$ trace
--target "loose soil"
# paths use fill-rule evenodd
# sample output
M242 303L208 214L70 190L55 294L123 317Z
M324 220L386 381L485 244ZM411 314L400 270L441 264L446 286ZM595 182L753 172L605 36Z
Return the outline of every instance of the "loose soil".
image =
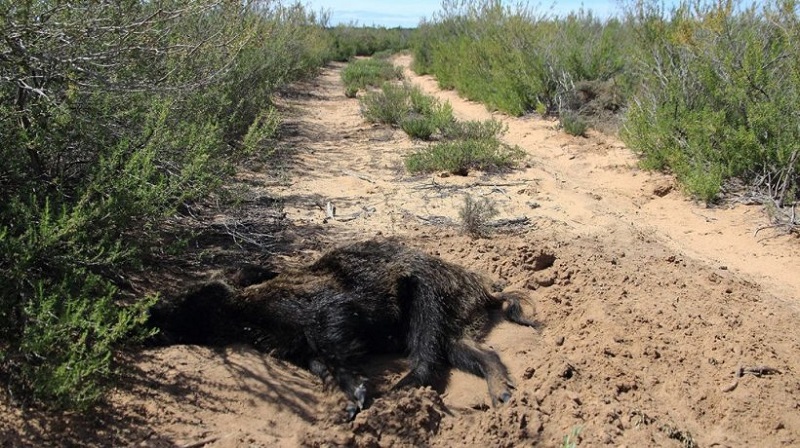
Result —
M279 98L287 119L279 168L254 163L238 177L254 200L244 205L252 210L281 203L291 243L269 248L273 265L305 263L335 244L381 235L401 237L408 244L485 274L490 281L531 293L527 311L544 324L540 331L501 322L486 339L508 366L518 386L510 403L492 409L484 381L457 371L440 390L386 391L406 369L402 359L379 359L365 367L382 395L353 422L343 422L343 398L308 372L242 346L218 350L189 346L177 346L131 355L125 379L104 408L91 417L65 415L57 419L6 405L0 408L0 440L2 447L35 445L243 447L562 446L567 435L580 446L800 446L800 274L800 256L796 239L770 229L753 233L768 222L760 208L751 206L708 208L687 200L668 175L639 171L635 157L616 138L591 132L588 138L565 136L554 122L533 117L507 118L438 88L434 79L407 72L408 80L452 105L458 119L501 119L510 126L504 141L521 146L528 156L520 168L504 174L472 172L465 176L430 175L412 176L403 170L403 157L425 144L409 140L401 131L363 122L356 99L346 99L340 77L341 64L327 67L320 77ZM489 238L473 239L460 231L458 213L466 194L494 200L507 224L495 226ZM408 56L396 61L408 67Z

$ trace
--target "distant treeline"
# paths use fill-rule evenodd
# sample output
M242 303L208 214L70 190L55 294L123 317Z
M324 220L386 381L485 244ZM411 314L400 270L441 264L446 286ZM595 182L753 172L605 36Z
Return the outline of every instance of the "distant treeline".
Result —
M383 52L395 53L409 48L411 37L415 30L411 28L392 28L346 25L340 25L328 29L332 36L331 44L332 48L332 60L346 61L355 56L371 56L376 53Z

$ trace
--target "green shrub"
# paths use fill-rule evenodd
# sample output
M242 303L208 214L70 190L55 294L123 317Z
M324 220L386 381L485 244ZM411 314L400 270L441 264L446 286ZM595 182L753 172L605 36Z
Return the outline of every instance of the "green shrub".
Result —
M375 87L380 86L387 81L403 79L402 68L393 65L389 60L370 58L372 59L362 59L356 60L348 64L342 71L341 76L345 86L346 93L363 89L369 86Z
M429 117L421 115L409 115L402 119L400 126L403 131L408 135L413 138L425 140L429 140L437 129L437 123Z
M82 410L94 404L104 393L104 382L112 373L112 356L115 348L121 344L129 344L146 335L140 328L147 318L147 308L155 302L157 296L150 296L126 308L116 303L117 290L101 277L79 269L66 275L61 284L51 284L41 281L36 285L35 295L23 305L23 317L29 322L20 340L20 352L27 354L21 369L17 374L24 380L23 392L29 392L32 398L54 407Z
M271 95L284 83L316 74L330 51L323 26L300 5L222 3L204 0L182 4L165 2L75 2L66 7L55 1L3 2L5 39L0 40L0 57L0 159L0 191L4 192L0 207L0 377L24 402L33 399L52 406L84 409L92 405L114 378L113 357L119 348L138 339L146 311L155 299L149 295L133 296L127 280L136 270L141 277L144 259L159 255L162 224L178 208L215 190L240 158L256 153L269 153L280 119L271 104Z
M348 98L356 98L359 90L359 88L355 86L346 86L345 92L345 96Z
M538 15L525 5L513 6L494 0L480 0L465 2L444 2L441 13L421 23L411 41L414 58L412 69L421 74L435 74L440 87L457 89L461 95L516 116L529 112L560 117L564 131L581 136L586 127L609 121L615 130L619 114L625 114L620 137L641 156L643 167L672 170L689 193L707 201L714 200L727 180L737 178L783 206L797 202L800 179L800 129L793 118L800 99L800 19L795 1L783 0L752 2L681 1L669 9L656 0L628 3L622 17L603 20L582 9L561 18ZM443 136L460 133L455 125L442 130Z
M559 117L561 127L568 134L574 136L586 137L586 133L588 129L588 123L579 115L571 112L567 112Z
M498 138L507 132L507 126L501 121L494 119L481 121L477 120L461 121L451 121L442 129L443 137L450 140L482 140Z
M440 102L434 97L424 93L419 86L413 85L415 86L408 87L408 91L411 107L413 112L426 116L430 116L434 115L436 108L439 107Z
M414 59L412 69L421 74L428 73L435 75L441 87L456 89L464 96L513 115L520 115L536 109L558 114L566 97L572 93L574 83L586 80L606 80L620 78L620 85L631 84L621 79L626 76L628 46L628 31L618 19L602 20L582 9L565 17L548 18L523 5L507 6L497 0L479 0L467 2L446 2L436 19L421 23L411 42Z
M483 140L464 140L440 142L408 156L405 161L406 168L413 173L439 171L446 171L454 174L465 175L472 169L476 169L484 171L500 170L512 167L523 157L524 153L520 148L506 145L495 139L485 139Z
M471 195L467 194L464 198L464 202L459 211L459 214L464 232L477 238L489 236L490 230L489 221L499 213L494 202L489 197L484 197L479 200L475 200Z
M666 14L653 4L645 3L630 11L642 46L638 56L642 68L639 94L629 108L622 133L625 142L642 155L644 167L672 170L688 192L705 201L715 201L725 180L735 177L760 189L780 204L790 204L797 200L794 192L800 179L797 142L800 137L800 129L789 117L795 116L800 96L800 77L786 74L800 73L800 48L794 44L800 33L798 11L787 2L773 1L758 5L746 5L741 2L703 2L694 6L683 3Z
M370 122L387 124L395 126L400 124L403 121L410 111L409 97L408 90L405 86L388 82L384 83L380 91L369 92L361 98L360 102L362 115Z

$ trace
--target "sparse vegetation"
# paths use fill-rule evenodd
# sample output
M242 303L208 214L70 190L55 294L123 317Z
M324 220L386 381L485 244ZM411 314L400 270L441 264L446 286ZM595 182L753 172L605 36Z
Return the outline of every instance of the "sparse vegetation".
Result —
M568 111L560 116L560 125L567 134L574 136L586 137L586 133L588 129L588 125L586 121L578 115Z
M464 202L459 211L459 214L464 232L474 237L478 238L488 236L490 232L489 221L499 213L493 200L487 197L483 197L479 200L474 199L471 195L467 194L464 197Z
M524 154L520 148L504 144L498 138L508 130L503 123L494 119L483 121L457 121L453 116L452 106L448 103L442 103L432 96L426 95L416 86L386 82L380 90L367 93L361 100L361 113L370 122L399 126L411 137L424 140L430 140L436 135L440 141L407 157L405 163L407 169L412 173L438 171L447 171L455 174L464 175L473 169L486 170L498 170L512 167Z
M389 60L377 58L371 58L367 59L359 59L352 62L347 65L342 72L341 76L345 86L347 97L355 97L357 92L368 87L378 87L390 80L399 80L403 78L402 69L393 65Z
M507 145L496 139L470 139L439 142L412 154L406 158L405 165L409 172L416 173L421 172L444 171L459 175L466 175L470 170L495 171L513 167L522 157L524 153L520 148Z
M444 138L450 140L480 140L495 139L507 132L507 126L499 120L492 119L481 121L477 120L459 121L452 120L445 125L442 130Z
M426 95L416 86L386 82L379 91L370 92L361 99L361 113L369 122L388 124L394 126L399 126L413 138L429 139L436 131L442 131L455 121L452 114L452 107L447 103L441 103L433 97Z
M569 434L565 435L562 441L562 448L577 448L581 431L581 427L577 426L573 428Z
M390 82L386 82L379 91L368 92L361 100L361 114L369 121L375 123L381 123L396 126L400 124L408 115L410 110L408 91L406 86Z

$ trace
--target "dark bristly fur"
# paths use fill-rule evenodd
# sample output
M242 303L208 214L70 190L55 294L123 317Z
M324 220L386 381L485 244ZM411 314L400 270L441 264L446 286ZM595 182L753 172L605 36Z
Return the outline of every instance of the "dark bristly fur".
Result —
M429 385L453 367L486 378L493 404L508 401L513 383L497 353L476 341L484 335L490 323L490 312L505 307L505 318L520 325L535 326L535 322L524 317L520 303L525 297L520 293L490 294L478 275L441 259L404 246L396 240L370 240L340 247L329 252L305 269L287 272L238 292L219 282L208 283L190 292L178 300L155 308L151 316L151 323L161 330L156 342L213 345L245 343L303 366L325 379L332 378L349 398L348 411L351 418L364 406L367 399L366 381L354 368L367 354L402 353L408 355L411 371L396 384L395 388Z

